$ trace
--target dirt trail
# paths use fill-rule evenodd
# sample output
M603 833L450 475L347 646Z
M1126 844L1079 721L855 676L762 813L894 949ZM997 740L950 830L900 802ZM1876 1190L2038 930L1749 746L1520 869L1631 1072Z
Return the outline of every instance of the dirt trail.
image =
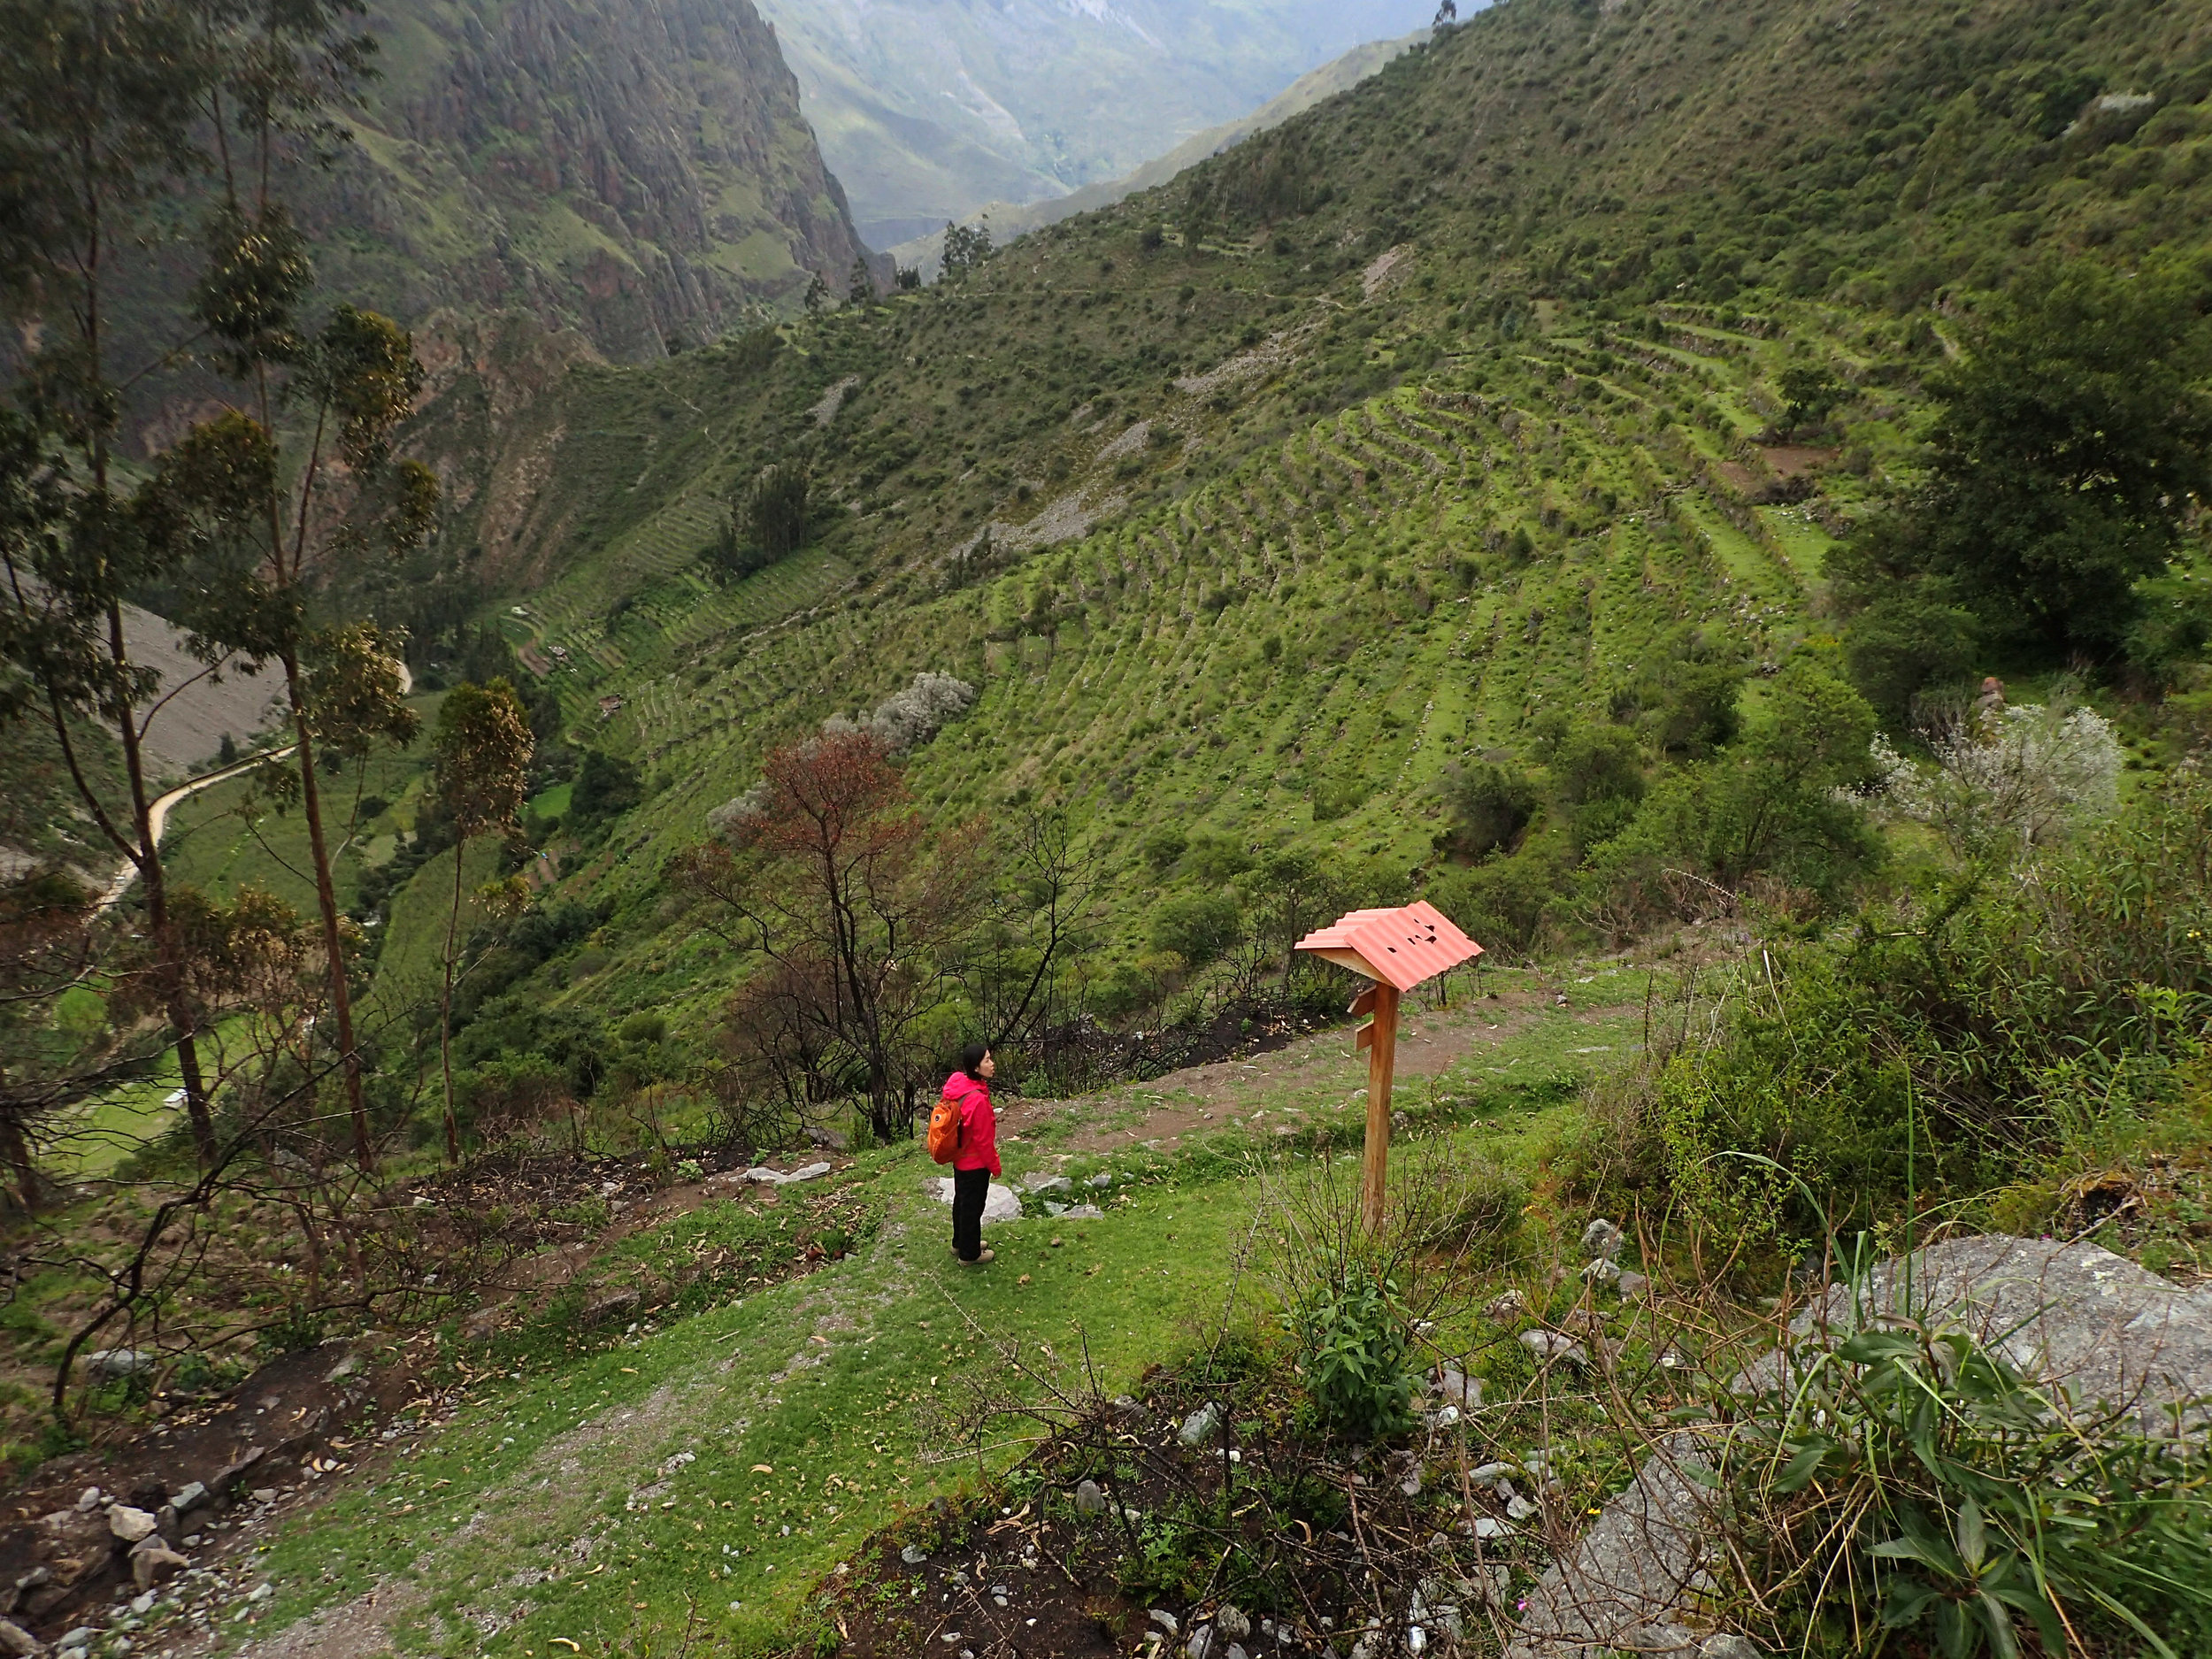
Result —
M1183 1069L1152 1080L1072 1100L1018 1099L1000 1104L1001 1137L1024 1142L1036 1136L1069 1153L1101 1153L1140 1146L1173 1151L1187 1135L1245 1123L1265 1128L1268 1118L1279 1117L1273 1132L1287 1135L1314 1105L1341 1102L1365 1091L1367 1061L1352 1048L1352 1027L1331 1028L1272 1053ZM1557 1007L1558 989L1542 987L1455 1001L1448 1010L1408 1009L1402 1023L1394 1075L1401 1099L1462 1062L1523 1032L1545 1010ZM1567 1011L1582 1019L1617 1017L1619 1003L1578 1007L1570 995Z

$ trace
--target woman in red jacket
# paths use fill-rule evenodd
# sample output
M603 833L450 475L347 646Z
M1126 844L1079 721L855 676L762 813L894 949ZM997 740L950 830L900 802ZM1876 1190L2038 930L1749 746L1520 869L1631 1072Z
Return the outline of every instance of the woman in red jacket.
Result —
M994 1260L995 1252L982 1247L980 1227L991 1179L1002 1172L995 1139L995 1118L987 1084L995 1072L995 1064L987 1043L972 1042L962 1050L960 1068L945 1083L941 1097L957 1104L961 1118L958 1150L954 1160L953 1248L964 1264L979 1265Z

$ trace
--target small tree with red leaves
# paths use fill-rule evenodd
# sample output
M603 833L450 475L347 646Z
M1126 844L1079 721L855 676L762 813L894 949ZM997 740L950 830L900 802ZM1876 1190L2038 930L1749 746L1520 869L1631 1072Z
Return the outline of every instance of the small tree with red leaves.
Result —
M958 986L952 973L980 912L986 882L979 824L933 833L919 816L882 739L871 732L833 729L778 749L764 760L761 784L718 819L718 837L689 855L682 872L690 889L709 900L710 926L762 959L752 983L734 1002L730 1035L738 1053L813 1104L858 1095L875 1136L888 1141L904 1132L956 1006Z

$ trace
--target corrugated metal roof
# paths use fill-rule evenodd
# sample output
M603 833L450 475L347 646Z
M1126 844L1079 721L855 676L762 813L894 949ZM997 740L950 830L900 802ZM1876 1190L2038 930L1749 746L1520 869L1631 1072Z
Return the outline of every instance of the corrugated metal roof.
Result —
M1333 956L1348 952L1364 964L1371 975L1405 991L1480 954L1484 950L1430 903L1419 902L1405 907L1355 910L1302 940L1296 949Z

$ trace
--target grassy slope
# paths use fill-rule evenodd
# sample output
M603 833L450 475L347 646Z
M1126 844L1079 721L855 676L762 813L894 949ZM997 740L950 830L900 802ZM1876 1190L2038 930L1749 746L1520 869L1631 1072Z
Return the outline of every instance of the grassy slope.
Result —
M918 1190L932 1168L913 1146L864 1154L843 1181L886 1217L880 1232L849 1260L578 1358L557 1322L511 1335L448 1420L410 1422L407 1432L310 1517L282 1532L259 1564L278 1587L263 1630L322 1610L335 1624L368 1616L349 1601L385 1579L379 1605L397 1607L403 1651L441 1651L488 1612L504 1622L472 1652L540 1652L557 1634L595 1652L642 1624L678 1624L695 1599L708 1632L747 1652L787 1641L807 1590L894 1512L970 1479L973 1461L942 1443L928 1400L954 1398L959 1376L991 1372L988 1340L1019 1342L1031 1363L1067 1371L1087 1351L1109 1393L1219 1321L1257 1194L1249 1161L1269 1141L1255 1120L1187 1143L1180 1156L1055 1157L1068 1138L1148 1102L1125 1092L1064 1110L1039 1137L1004 1148L1008 1171L1111 1170L1139 1180L1101 1223L1025 1221L993 1229L999 1260L980 1275L954 1266L945 1246L945 1212ZM1642 976L1616 972L1576 987L1578 1015L1546 1010L1439 1078L1433 1092L1479 1125L1451 1132L1463 1146L1533 1175L1542 1147L1574 1114L1555 1101L1588 1066L1592 1049L1626 1050L1640 1031ZM1344 1085L1293 1101L1259 1091L1250 1102L1308 1107L1307 1125L1356 1137L1354 1084L1364 1064L1325 1037ZM735 1227L740 1206L711 1203L661 1230L684 1242ZM1248 1286L1240 1321L1265 1308L1266 1293ZM1509 1354L1496 1360L1498 1383L1513 1380ZM1142 1095L1176 1094L1171 1078Z

